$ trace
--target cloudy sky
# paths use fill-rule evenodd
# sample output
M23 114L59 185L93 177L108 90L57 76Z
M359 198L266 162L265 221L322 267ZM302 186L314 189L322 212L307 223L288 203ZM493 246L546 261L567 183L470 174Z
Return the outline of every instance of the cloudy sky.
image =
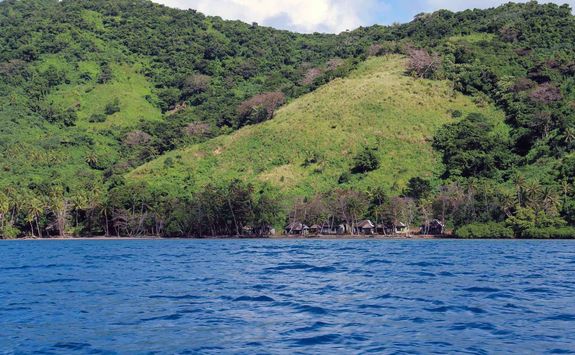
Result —
M302 32L339 32L365 25L380 24L390 24L394 22L405 22L411 20L415 14L444 8L452 10L460 10L468 8L484 8L499 5L509 0L154 0L169 6L186 9L190 8L198 10L206 14L220 16L227 19L238 19L248 22L256 22L265 25ZM554 0L549 2L568 3L575 8L575 0ZM528 0L521 0L517 2L525 2Z

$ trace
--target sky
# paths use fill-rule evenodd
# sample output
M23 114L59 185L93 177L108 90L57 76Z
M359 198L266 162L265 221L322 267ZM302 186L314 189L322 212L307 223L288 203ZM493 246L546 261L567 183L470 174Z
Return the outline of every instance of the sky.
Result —
M508 2L508 0L153 0L168 6L185 9L195 9L207 15L220 16L225 19L240 20L250 23L255 22L263 25L300 32L324 32L335 33L375 24L382 24L387 25L396 22L404 23L409 21L417 14L423 12L429 12L440 9L447 9L456 11L471 8L486 8L495 6ZM567 3L575 8L575 0L554 0L541 2L554 2L560 4ZM519 0L518 2L527 2L527 0Z

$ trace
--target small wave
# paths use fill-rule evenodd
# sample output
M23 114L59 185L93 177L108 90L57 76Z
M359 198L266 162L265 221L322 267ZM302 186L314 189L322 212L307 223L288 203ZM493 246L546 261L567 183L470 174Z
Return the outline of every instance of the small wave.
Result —
M563 349L553 349L548 352L551 354L573 354L573 350Z
M418 277L419 276L428 277L436 277L436 274L428 272L417 272ZM422 281L417 281L420 282Z
M160 299L177 300L196 299L198 299L202 297L191 295L172 296L166 295L151 295L153 296L148 296L148 298L153 299Z
M235 302L274 302L276 301L272 298L267 296L258 296L254 297L248 296L241 296L234 299L232 300Z
M290 263L288 264L281 264L277 266L273 267L266 268L265 270L272 271L294 270L303 270L308 269L316 267L315 266L304 263Z
M62 349L76 351L84 350L87 348L91 347L91 344L86 343L70 342L57 342L53 347L58 349Z
M489 287L468 287L470 288L466 288L462 289L463 291L477 293L490 293L499 292L500 290L500 289Z
M326 309L321 307L315 306L304 305L300 305L296 307L297 310L301 312L308 313L316 315L321 315L329 313L330 312Z
M336 271L336 268L332 266L316 266L304 263L292 263L288 264L281 264L277 266L268 268L265 270L270 271L274 271L295 270L303 270L307 272L332 272Z
M68 264L48 264L46 265L27 265L11 267L4 267L0 268L0 271L23 270L30 269L44 269L65 268L69 268L74 267L74 265Z
M394 308L396 307L391 307L382 305L374 304L363 304L358 306L359 309L379 309L390 308Z
M146 322L162 320L169 320L167 321L176 320L182 318L182 314L176 313L177 314L173 314L162 316L154 317L142 319L141 321Z
M554 293L553 291L547 288L540 288L536 287L534 288L530 288L525 290L525 292L532 293L545 293L549 294Z
M295 339L294 342L299 346L308 346L324 344L336 344L341 342L342 337L338 334L325 334L311 337Z
M553 316L546 318L545 319L545 320L550 321L566 321L570 322L575 321L575 314L561 314Z
M442 307L429 308L425 308L426 311L434 313L460 312L470 312L476 314L481 314L486 313L486 311L480 308L475 307L459 306L440 306Z
M78 282L83 280L72 278L63 278L59 279L56 279L44 281L35 282L38 284L46 284L61 283Z
M302 333L306 333L320 330L321 329L331 326L332 325L327 323L321 322L316 322L312 324L312 325L304 327L298 328L285 332L285 334Z
M407 265L413 266L426 267L437 266L437 264L436 263L432 263L424 261L422 262L408 263Z
M456 276L453 273L444 271L442 272L441 273L440 271L439 276L449 277Z
M475 322L471 322L467 323L457 323L450 327L450 330L458 331L471 329L475 329L488 331L492 331L496 329L496 328L493 324L489 323Z
M370 259L372 260L365 261L364 264L368 265L381 264L392 264L392 262L388 260L382 259Z

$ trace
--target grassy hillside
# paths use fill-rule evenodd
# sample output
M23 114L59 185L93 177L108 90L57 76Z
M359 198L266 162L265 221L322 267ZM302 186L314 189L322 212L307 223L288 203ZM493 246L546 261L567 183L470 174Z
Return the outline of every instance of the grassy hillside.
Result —
M230 135L219 137L205 143L173 152L138 169L128 176L134 179L145 179L154 185L176 191L185 186L194 190L210 182L219 182L237 178L257 182L269 182L292 196L310 195L314 192L327 191L336 187L343 172L349 171L355 155L365 147L376 148L381 165L379 169L366 175L353 175L348 184L361 189L377 186L398 190L411 178L417 176L428 178L437 177L442 170L439 158L432 148L430 141L437 129L454 120L452 112L459 111L464 115L473 112L480 112L503 125L503 114L491 106L479 107L469 98L453 91L450 82L415 79L404 75L405 59L399 55L369 59L347 78L337 80L314 92L294 101L279 111L274 119L260 125L248 127Z

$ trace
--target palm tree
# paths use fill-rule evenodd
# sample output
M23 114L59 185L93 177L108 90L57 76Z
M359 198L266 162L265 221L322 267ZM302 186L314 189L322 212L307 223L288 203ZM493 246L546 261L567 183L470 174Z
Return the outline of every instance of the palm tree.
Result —
M513 216L513 211L516 207L517 203L516 197L513 192L507 191L505 191L500 194L499 198L499 202L502 209L505 214L508 218Z
M67 222L69 215L69 200L65 197L63 188L61 186L57 186L52 189L50 194L49 201L49 207L56 216L56 222L59 234L62 238L66 236L66 232Z
M517 201L520 207L525 207L525 204L527 200L527 196L526 185L527 183L525 178L521 175L516 174L514 178L514 183L516 187L516 191Z
M575 128L569 127L565 129L565 139L564 137L565 143L569 144L569 145L575 141Z
M567 179L563 179L561 183L561 191L563 195L563 200L562 202L564 206L567 202L569 194L572 190L572 186L570 184Z
M0 229L3 229L5 225L5 221L8 214L11 206L10 201L7 195L1 192L0 193Z
M34 228L33 223L35 223L39 238L42 238L42 235L39 223L39 218L44 212L45 206L44 202L39 198L34 196L28 201L27 210L27 218L31 228L32 234L34 237Z
M99 160L98 157L95 152L92 151L88 153L85 158L85 162L92 168L95 169L98 165Z
M536 211L539 210L542 205L542 200L541 195L542 191L542 187L539 181L532 180L526 183L525 187L526 197L527 197L526 202L533 207Z
M541 195L541 200L545 213L550 214L556 214L561 204L561 199L559 193L551 187L547 186L542 189Z

